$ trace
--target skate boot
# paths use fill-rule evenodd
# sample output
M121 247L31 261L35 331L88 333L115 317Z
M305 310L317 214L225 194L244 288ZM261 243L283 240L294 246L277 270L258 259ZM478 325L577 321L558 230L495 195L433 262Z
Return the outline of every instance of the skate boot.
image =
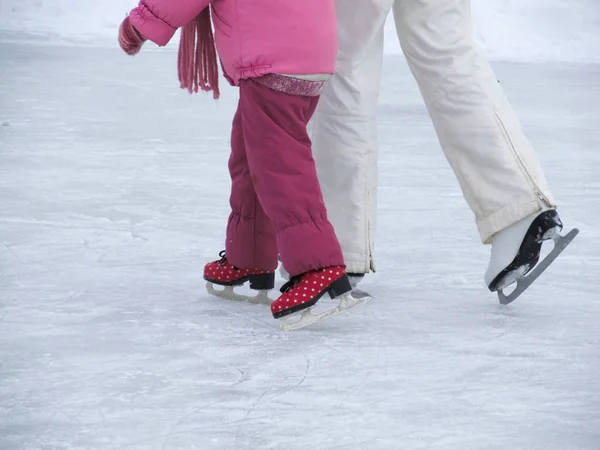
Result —
M271 304L271 310L274 318L281 318L301 311L300 320L292 322L281 321L280 325L283 330L293 330L305 327L333 317L372 300L369 296L355 298L351 295L352 289L347 274L342 266L333 266L307 272L291 278L281 289L282 295ZM326 292L333 299L341 299L337 307L319 314L312 314L311 309Z
M361 289L357 289L357 285L364 279L365 274L361 273L347 273L348 278L352 289L352 296L356 298L367 297L371 295ZM289 282L290 278L289 274L282 263L279 268L279 273L282 279L283 279Z
M500 303L509 304L525 291L554 260L575 237L578 233L579 229L574 229L564 236L560 234L563 226L558 213L553 209L548 209L535 213L496 233L493 237L490 262L484 277L486 284L491 292L497 291ZM543 242L548 240L554 240L554 247L550 254L536 267L540 257L540 253ZM506 296L501 290L516 282L517 284L515 290ZM525 277L531 271L530 275Z
M221 259L206 264L204 268L204 278L207 282L206 288L209 293L218 297L226 299L265 304L270 305L272 301L267 295L268 291L274 288L274 283L275 273L256 269L243 269L233 266L227 259L225 255L225 251L221 251L219 255ZM233 288L244 284L245 282L249 282L249 288L260 292L255 296L248 296L235 293ZM221 290L215 289L215 285L222 286L225 288Z

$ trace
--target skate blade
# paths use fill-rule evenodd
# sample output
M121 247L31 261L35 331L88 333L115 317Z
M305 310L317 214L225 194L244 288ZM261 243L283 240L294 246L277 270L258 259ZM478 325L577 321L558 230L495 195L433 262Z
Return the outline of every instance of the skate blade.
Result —
M538 264L536 266L527 276L521 278L516 281L517 285L515 289L510 294L506 295L500 290L498 290L498 296L500 304L507 305L511 303L515 300L534 282L565 249L579 233L579 230L575 228L565 235L557 235L552 238L554 242L554 248L546 258Z
M234 293L234 286L223 286L223 289L216 289L214 284L207 281L206 288L210 294L223 299L245 302L255 304L263 304L269 306L273 301L268 295L269 290L259 290L256 296L250 296Z
M367 293L363 291L350 291L338 297L340 299L340 303L337 307L319 314L312 314L312 306L300 312L300 320L293 322L288 322L283 319L280 322L280 328L285 331L291 331L300 329L327 320L361 305L368 303L372 300L372 297ZM295 314L289 317L295 318L299 314Z

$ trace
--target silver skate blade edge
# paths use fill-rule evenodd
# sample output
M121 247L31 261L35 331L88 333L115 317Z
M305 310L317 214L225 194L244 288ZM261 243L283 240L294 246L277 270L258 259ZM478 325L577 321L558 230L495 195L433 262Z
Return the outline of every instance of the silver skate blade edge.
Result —
M346 312L359 306L368 303L372 300L372 297L362 291L361 292L361 296L353 296L351 291L339 296L340 301L339 306L319 314L312 314L312 306L300 312L300 320L292 323L286 322L283 318L280 322L280 328L285 331L291 331L300 329L323 321L329 319ZM297 314L290 316L293 317L297 317Z
M354 288L351 292L351 296L355 299L361 299L367 297L371 297L371 296L368 292L361 290L357 288Z
M223 286L223 289L216 289L212 282L207 282L206 287L209 294L222 299L245 302L255 304L259 304L270 305L273 300L269 298L267 290L260 290L256 296L249 296L238 294L234 292L234 286Z
M500 304L507 305L511 303L515 300L538 278L575 238L579 232L578 228L574 228L570 232L563 236L559 234L554 240L554 247L547 257L542 261L531 271L529 275L518 280L516 288L510 294L506 295L500 289L498 292L498 296Z

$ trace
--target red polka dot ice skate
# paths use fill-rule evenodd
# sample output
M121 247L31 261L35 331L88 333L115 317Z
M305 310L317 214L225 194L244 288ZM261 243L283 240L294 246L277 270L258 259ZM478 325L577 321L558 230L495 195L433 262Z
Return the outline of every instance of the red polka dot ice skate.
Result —
M371 297L367 295L358 297L352 296L352 288L344 267L338 266L332 266L307 272L292 278L281 289L282 295L271 304L271 311L275 319L282 318L300 312L300 320L292 322L282 320L280 324L283 330L293 330L305 327L325 320L347 311L355 307L370 301ZM319 314L311 313L312 308L327 292L332 299L340 299L339 306Z
M267 271L255 269L244 269L233 266L227 259L225 255L225 251L221 251L219 255L221 259L206 264L204 268L204 278L207 282L206 287L209 293L218 297L232 300L245 301L256 303L271 304L272 300L267 295L268 291L274 288L275 273ZM248 281L250 289L259 291L256 296L248 296L235 293L233 289L236 286L241 286ZM215 289L215 285L222 286L225 288L221 290Z

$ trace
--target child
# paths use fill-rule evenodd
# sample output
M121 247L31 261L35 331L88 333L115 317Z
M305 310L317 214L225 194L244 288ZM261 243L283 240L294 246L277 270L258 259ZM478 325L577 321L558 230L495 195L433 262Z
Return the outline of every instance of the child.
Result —
M328 218L317 176L306 126L315 109L325 82L334 71L337 48L337 32L334 0L195 0L142 0L120 26L119 41L128 54L137 54L146 38L161 46L166 45L178 28L183 26L178 64L181 86L191 91L213 90L215 99L219 96L217 66L211 27L211 10L215 28L215 42L227 81L240 88L240 97L232 128L229 168L232 181L230 203L232 210L227 224L226 249L221 259L205 265L204 276L210 283L225 286L241 285L248 280L255 290L272 289L279 256L292 277L282 288L282 295L270 305L275 319L311 307L327 292L333 299L351 291L339 242Z

